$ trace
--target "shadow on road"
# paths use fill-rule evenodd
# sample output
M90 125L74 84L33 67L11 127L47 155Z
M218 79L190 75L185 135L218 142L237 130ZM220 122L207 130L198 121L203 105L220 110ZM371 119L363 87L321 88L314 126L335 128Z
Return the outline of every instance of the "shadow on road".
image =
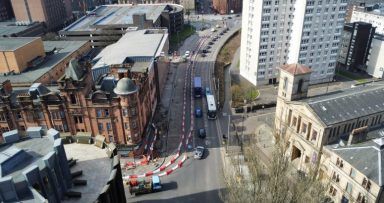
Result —
M220 194L224 190L210 190L212 191L207 191L188 195L177 197L165 199L150 200L146 200L138 201L136 202L145 203L175 203L179 202L186 203L207 202L212 203L219 203L223 202L221 198L220 199Z

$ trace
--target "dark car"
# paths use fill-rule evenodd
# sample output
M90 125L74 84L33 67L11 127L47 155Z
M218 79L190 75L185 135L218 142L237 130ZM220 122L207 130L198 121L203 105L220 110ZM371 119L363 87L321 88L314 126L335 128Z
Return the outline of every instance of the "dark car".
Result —
M215 43L211 41L207 44L212 45Z
M212 47L208 45L204 48L207 50L211 48Z
M232 19L231 15L230 17L229 15L228 19Z
M198 131L198 137L203 138L207 137L206 136L206 132L204 128L200 128Z
M220 35L224 35L224 31L220 33Z
M237 14L236 17L240 17L240 14Z
M207 49L203 49L202 52L203 53L208 53L208 50Z
M207 54L203 53L202 52L201 57L206 57L206 55Z
M212 41L216 41L217 39L218 38L213 38Z
M201 146L197 146L195 149L194 154L194 158L197 159L202 159L204 154L205 148Z
M196 107L195 110L195 115L197 118L202 117L202 112L200 108L201 107Z

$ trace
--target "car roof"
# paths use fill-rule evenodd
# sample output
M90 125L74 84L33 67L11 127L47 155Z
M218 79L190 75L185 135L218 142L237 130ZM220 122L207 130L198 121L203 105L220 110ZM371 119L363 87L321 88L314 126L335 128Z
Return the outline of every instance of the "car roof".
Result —
M152 179L153 183L159 183L160 181L160 180L159 176L152 176Z

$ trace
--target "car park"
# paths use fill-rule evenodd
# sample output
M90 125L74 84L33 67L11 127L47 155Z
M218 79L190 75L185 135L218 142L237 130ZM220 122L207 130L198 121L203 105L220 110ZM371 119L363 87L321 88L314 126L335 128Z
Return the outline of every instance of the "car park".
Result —
M197 146L195 149L194 154L194 158L197 159L202 159L204 154L205 148L201 146Z

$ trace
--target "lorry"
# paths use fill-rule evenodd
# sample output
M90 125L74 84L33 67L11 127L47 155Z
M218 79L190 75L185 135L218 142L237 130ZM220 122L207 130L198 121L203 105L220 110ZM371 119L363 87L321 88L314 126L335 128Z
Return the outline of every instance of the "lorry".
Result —
M138 178L134 178L129 180L129 190L131 195L136 194L142 194L154 192L161 190L162 187L159 176L151 176L153 177Z

